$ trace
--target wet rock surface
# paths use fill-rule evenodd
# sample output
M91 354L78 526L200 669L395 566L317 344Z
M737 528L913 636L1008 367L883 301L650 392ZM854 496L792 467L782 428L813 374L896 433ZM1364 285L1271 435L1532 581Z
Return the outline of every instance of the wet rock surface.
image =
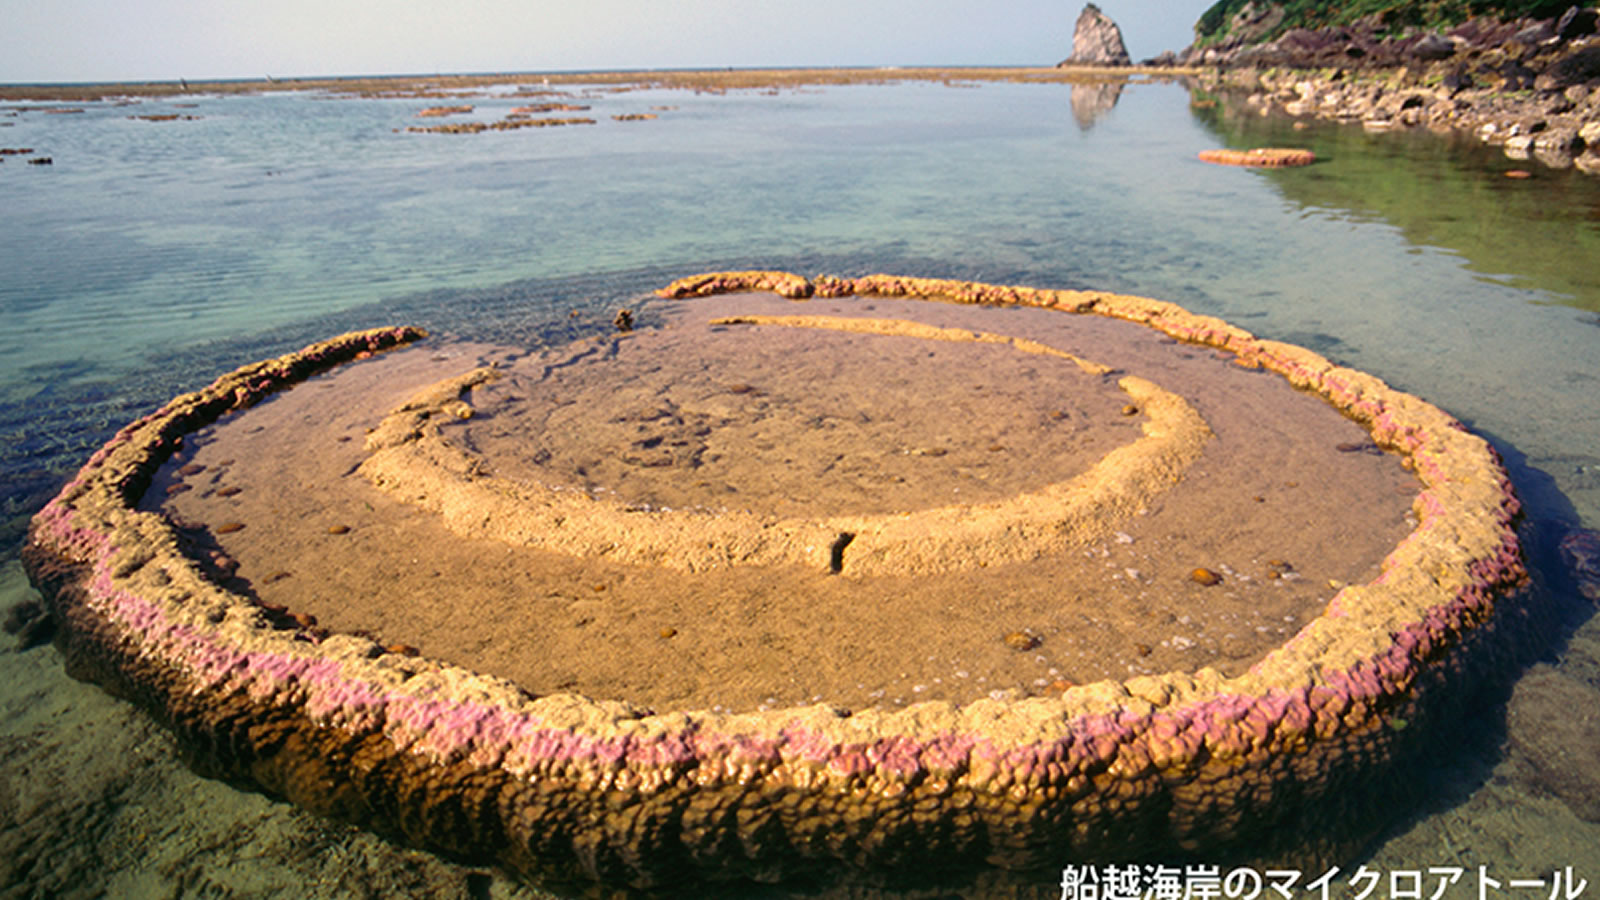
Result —
M1585 529L1573 529L1562 538L1558 546L1560 557L1573 580L1573 585L1577 593L1593 603L1600 604L1600 533Z

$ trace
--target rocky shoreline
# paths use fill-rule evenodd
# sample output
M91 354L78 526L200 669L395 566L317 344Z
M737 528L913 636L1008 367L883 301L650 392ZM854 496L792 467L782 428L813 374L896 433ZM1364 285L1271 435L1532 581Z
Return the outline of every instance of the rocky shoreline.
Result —
M1533 159L1553 169L1573 168L1600 175L1600 11L1573 7L1558 19L1504 21L1477 18L1442 32L1409 31L1399 36L1384 36L1384 24L1373 16L1349 26L1291 30L1269 42L1251 42L1251 36L1269 31L1282 7L1273 7L1254 22L1237 20L1229 40L1203 49L1190 48L1169 60L1175 64L1204 66L1195 83L1202 88L1244 94L1247 103L1263 112L1358 123L1370 132L1422 128L1443 132L1465 132L1499 147L1513 160Z

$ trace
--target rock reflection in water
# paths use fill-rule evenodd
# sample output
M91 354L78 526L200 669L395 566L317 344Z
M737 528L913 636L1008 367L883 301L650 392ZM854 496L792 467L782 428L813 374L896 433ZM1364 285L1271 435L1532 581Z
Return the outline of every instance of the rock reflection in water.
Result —
M1104 116L1114 108L1127 84L1125 80L1120 79L1115 81L1080 83L1072 83L1070 93L1070 101L1073 117L1080 129L1088 131Z

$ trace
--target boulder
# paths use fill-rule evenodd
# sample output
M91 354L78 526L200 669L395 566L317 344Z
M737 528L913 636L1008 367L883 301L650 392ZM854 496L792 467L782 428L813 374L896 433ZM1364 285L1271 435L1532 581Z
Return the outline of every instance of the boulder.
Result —
M1573 6L1562 15L1555 26L1556 36L1563 41L1569 40L1595 33L1600 14L1594 10Z
M1600 78L1600 46L1591 46L1569 54L1552 64L1535 79L1534 86L1541 91L1559 90L1572 85L1581 84L1590 80Z
M1097 66L1125 66L1131 64L1131 58L1124 43L1119 27L1093 3L1087 3L1078 18L1075 29L1072 55L1058 66L1092 65Z
M1534 46L1556 38L1556 28L1554 23L1549 21L1541 21L1519 30L1511 39L1515 42L1530 46Z
M1426 61L1434 61L1446 59L1454 55L1456 51L1456 45L1450 39L1438 34L1430 33L1419 39L1411 48L1411 52L1414 57Z
M1499 90L1507 92L1530 89L1534 87L1537 76L1535 72L1518 62L1514 61L1507 61L1497 70L1502 79Z

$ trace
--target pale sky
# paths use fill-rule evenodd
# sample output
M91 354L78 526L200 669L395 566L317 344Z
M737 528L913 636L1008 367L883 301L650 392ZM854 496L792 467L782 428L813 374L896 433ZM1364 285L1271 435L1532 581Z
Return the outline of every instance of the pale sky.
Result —
M115 81L557 70L782 66L919 65L1052 65L1070 54L1073 26L1084 0L624 0L96 0L0 0L0 83ZM1099 0L1100 8L1119 24L1134 61L1188 45L1194 23L1212 0Z

